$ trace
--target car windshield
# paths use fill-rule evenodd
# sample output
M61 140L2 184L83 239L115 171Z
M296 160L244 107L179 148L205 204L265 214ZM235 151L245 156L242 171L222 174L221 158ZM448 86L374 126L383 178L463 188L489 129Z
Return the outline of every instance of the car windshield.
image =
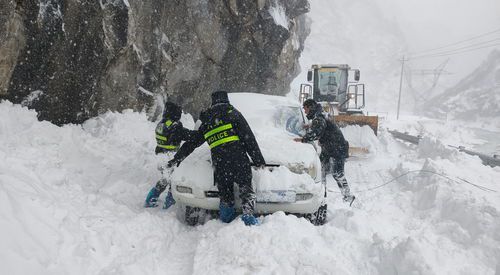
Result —
M277 126L284 129L290 133L297 135L301 135L305 134L305 130L303 128L304 121L304 117L301 108L297 106L279 106L275 114L275 122Z

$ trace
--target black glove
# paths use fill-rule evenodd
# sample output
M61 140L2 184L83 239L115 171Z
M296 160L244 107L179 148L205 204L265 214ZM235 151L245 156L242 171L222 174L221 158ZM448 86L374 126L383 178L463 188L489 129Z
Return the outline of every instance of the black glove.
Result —
M175 158L173 159L169 161L168 160L167 166L168 168L177 167L180 165L181 161L182 160L176 159Z

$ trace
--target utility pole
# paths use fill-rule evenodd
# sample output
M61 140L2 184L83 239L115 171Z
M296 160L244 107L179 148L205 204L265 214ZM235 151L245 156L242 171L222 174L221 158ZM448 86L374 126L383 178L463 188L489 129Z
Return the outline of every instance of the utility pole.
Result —
M408 60L405 60L405 56L403 56L401 60L402 64L401 65L400 82L399 93L398 99L397 114L397 120L399 120L400 104L401 98L402 84L403 78L404 66L404 62Z

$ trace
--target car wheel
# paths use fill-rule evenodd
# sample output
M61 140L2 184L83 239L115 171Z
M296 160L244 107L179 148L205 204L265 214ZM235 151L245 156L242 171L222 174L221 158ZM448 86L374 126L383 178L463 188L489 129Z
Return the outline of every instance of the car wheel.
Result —
M324 204L320 206L317 211L311 214L306 215L306 218L314 225L318 226L323 225L326 223L327 211L327 204Z
M185 220L186 224L191 225L189 226L194 226L198 224L202 209L197 207L186 206L185 209Z

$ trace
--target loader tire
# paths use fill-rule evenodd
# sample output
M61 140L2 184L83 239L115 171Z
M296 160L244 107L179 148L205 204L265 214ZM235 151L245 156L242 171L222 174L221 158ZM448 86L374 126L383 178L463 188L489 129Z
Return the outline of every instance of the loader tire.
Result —
M201 208L196 207L186 206L185 209L185 220L186 224L192 226L196 226L198 223L199 225L199 220L200 216Z
M327 204L324 204L320 206L316 212L309 214L306 217L313 225L318 226L323 225L326 223L327 211Z

